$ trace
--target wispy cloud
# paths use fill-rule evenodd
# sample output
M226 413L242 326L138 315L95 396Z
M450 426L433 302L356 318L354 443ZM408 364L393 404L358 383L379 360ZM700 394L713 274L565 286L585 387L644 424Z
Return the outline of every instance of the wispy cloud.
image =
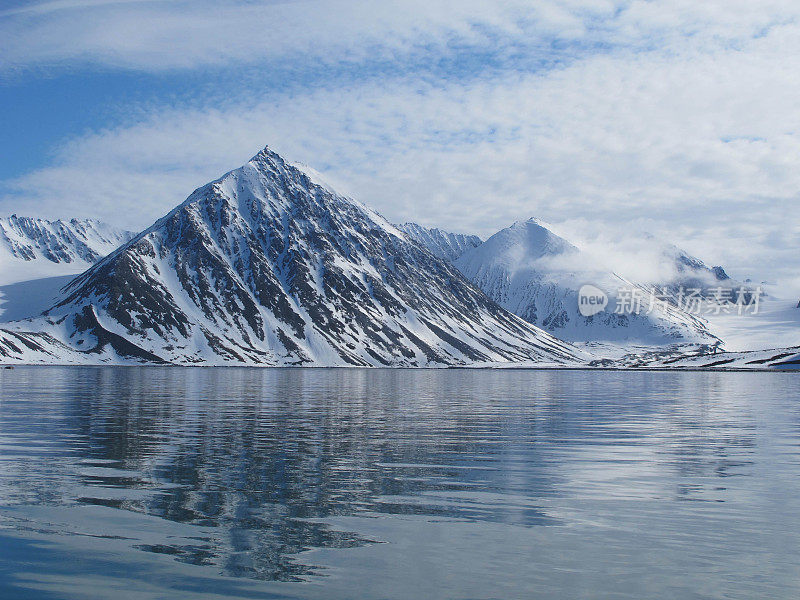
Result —
M301 58L326 62L359 61L379 55L390 59L432 44L444 50L451 46L483 44L499 37L515 39L525 35L525 24L535 24L536 31L566 38L585 33L585 19L612 8L612 3L584 3L571 9L553 1L531 3L519 0L494 3L465 0L454 2L432 2L420 0L400 0L396 2L376 2L348 0L251 2L178 0L109 1L51 2L36 4L0 13L0 37L4 39L4 68L58 67L69 63L154 71L257 62L267 59Z
M78 136L62 145L51 163L5 184L0 209L25 205L29 213L98 214L119 223L144 226L186 197L191 190L241 163L267 142L291 159L309 163L353 195L395 220L412 220L485 235L531 214L570 226L578 237L591 238L591 231L652 232L746 275L760 273L789 280L800 264L794 257L800 224L790 213L800 191L800 116L795 103L800 94L800 47L799 6L792 2L595 2L408 2L367 4L348 2L225 3L214 9L199 2L65 2L40 5L0 17L6 67L16 71L84 65L152 71L228 65L235 80L242 63L268 69L315 64L333 71L344 63L358 66L345 76L306 79L290 89L266 89L257 81L203 93L192 107L154 106L122 126Z
M796 2L784 0L724 0L652 2L644 0L506 0L502 2L406 0L375 2L359 0L267 0L260 2L221 0L59 0L48 2L31 2L0 12L0 39L4 40L2 70L87 65L155 71L257 62L271 58L301 57L328 62L345 60L360 61L380 55L391 58L432 45L449 52L471 45L518 47L534 39L591 40L612 44L650 46L679 43L689 48L737 43L754 35L763 35L775 27L795 22L800 12Z

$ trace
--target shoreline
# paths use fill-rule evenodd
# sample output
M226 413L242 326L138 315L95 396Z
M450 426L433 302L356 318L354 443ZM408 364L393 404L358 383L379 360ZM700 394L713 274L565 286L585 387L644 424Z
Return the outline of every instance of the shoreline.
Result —
M0 371L13 370L18 367L35 367L126 368L134 368L245 369L264 369L297 370L303 369L330 370L403 371L434 371L457 370L492 371L592 371L601 372L605 371L626 372L734 372L757 373L800 373L800 365L788 367L772 367L750 368L743 367L663 366L641 367L613 366L600 366L512 365L508 366L494 365L479 366L461 365L450 365L438 367L429 366L413 367L402 366L394 367L353 366L337 365L332 366L314 365L303 366L251 365L179 364L170 363L164 364L87 364L65 363L0 363Z

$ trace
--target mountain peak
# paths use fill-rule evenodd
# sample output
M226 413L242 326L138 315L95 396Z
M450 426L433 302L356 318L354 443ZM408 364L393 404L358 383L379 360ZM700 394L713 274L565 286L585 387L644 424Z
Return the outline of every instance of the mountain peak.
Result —
M374 211L313 182L309 176L266 147L247 164L198 189L187 200L120 249L73 281L58 304L49 311L45 328L77 353L164 362L217 364L407 366L465 364L482 361L510 361L571 362L577 351L501 308L462 277L456 269L412 241Z
M525 225L526 224L534 225L543 228L550 230L551 225L538 217L533 216L524 221Z
M277 160L283 163L283 158L269 147L269 145L266 145L260 150L251 158L249 162L268 160Z
M504 264L508 269L513 270L515 265L524 264L548 256L553 256L577 252L577 248L565 239L552 232L542 220L533 217L525 221L519 221L493 235L479 247L466 253L460 260L468 261L477 258L482 261L491 256L493 262Z
M494 235L480 246L465 253L454 263L461 272L488 295L508 310L564 339L573 341L634 339L646 343L654 342L709 339L710 335L699 320L671 308L660 308L651 315L619 315L610 310L587 318L580 314L578 296L580 287L590 283L612 296L614 291L631 284L612 273L592 267L592 257L551 231L542 220L533 218L518 222Z

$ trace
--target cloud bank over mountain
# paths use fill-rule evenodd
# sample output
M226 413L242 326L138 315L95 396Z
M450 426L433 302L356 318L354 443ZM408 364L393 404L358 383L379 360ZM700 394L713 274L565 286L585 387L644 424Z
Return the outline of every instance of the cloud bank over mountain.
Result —
M116 98L112 117L54 140L47 155L3 180L0 211L53 216L96 216L133 229L146 224L229 165L243 162L266 140L288 158L312 164L341 190L373 206L394 222L413 221L486 236L516 220L534 215L586 235L618 238L648 230L744 277L758 272L788 288L800 288L796 250L800 220L786 217L800 190L800 116L795 109L800 65L800 7L791 2L549 2L492 3L403 2L377 6L351 2L226 3L140 2L54 2L12 7L3 13L4 85L19 88L43 77L104 77L107 72L155 93Z

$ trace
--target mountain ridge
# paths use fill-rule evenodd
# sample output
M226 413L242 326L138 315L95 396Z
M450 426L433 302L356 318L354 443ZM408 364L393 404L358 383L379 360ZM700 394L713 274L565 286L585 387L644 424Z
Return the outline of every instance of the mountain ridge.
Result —
M560 338L573 342L633 342L645 344L716 343L717 338L710 333L702 321L665 302L649 307L648 315L613 311L613 302L625 288L636 294L649 295L654 289L630 281L612 271L607 271L595 263L593 258L565 239L552 232L542 220L532 218L525 221L518 221L493 235L481 245L466 252L453 263L468 278L504 308ZM609 309L590 316L580 315L578 300L579 290L585 285L591 285L604 291L609 297Z
M430 228L411 222L396 226L408 236L424 246L435 256L452 262L470 249L478 246L484 241L476 235L453 233L436 227Z
M8 217L0 217L0 251L8 258L24 261L43 259L55 263L70 263L78 261L93 263L133 237L133 232L116 228L96 219L49 220L29 217L21 217L14 214Z
M329 191L266 147L245 165L196 190L181 204L67 285L64 295L39 324L53 337L78 352L181 364L239 364L351 366L441 366L524 360L563 364L576 362L579 351L502 309L464 278L453 266L429 253L369 207ZM14 331L37 324L30 321L15 324Z

